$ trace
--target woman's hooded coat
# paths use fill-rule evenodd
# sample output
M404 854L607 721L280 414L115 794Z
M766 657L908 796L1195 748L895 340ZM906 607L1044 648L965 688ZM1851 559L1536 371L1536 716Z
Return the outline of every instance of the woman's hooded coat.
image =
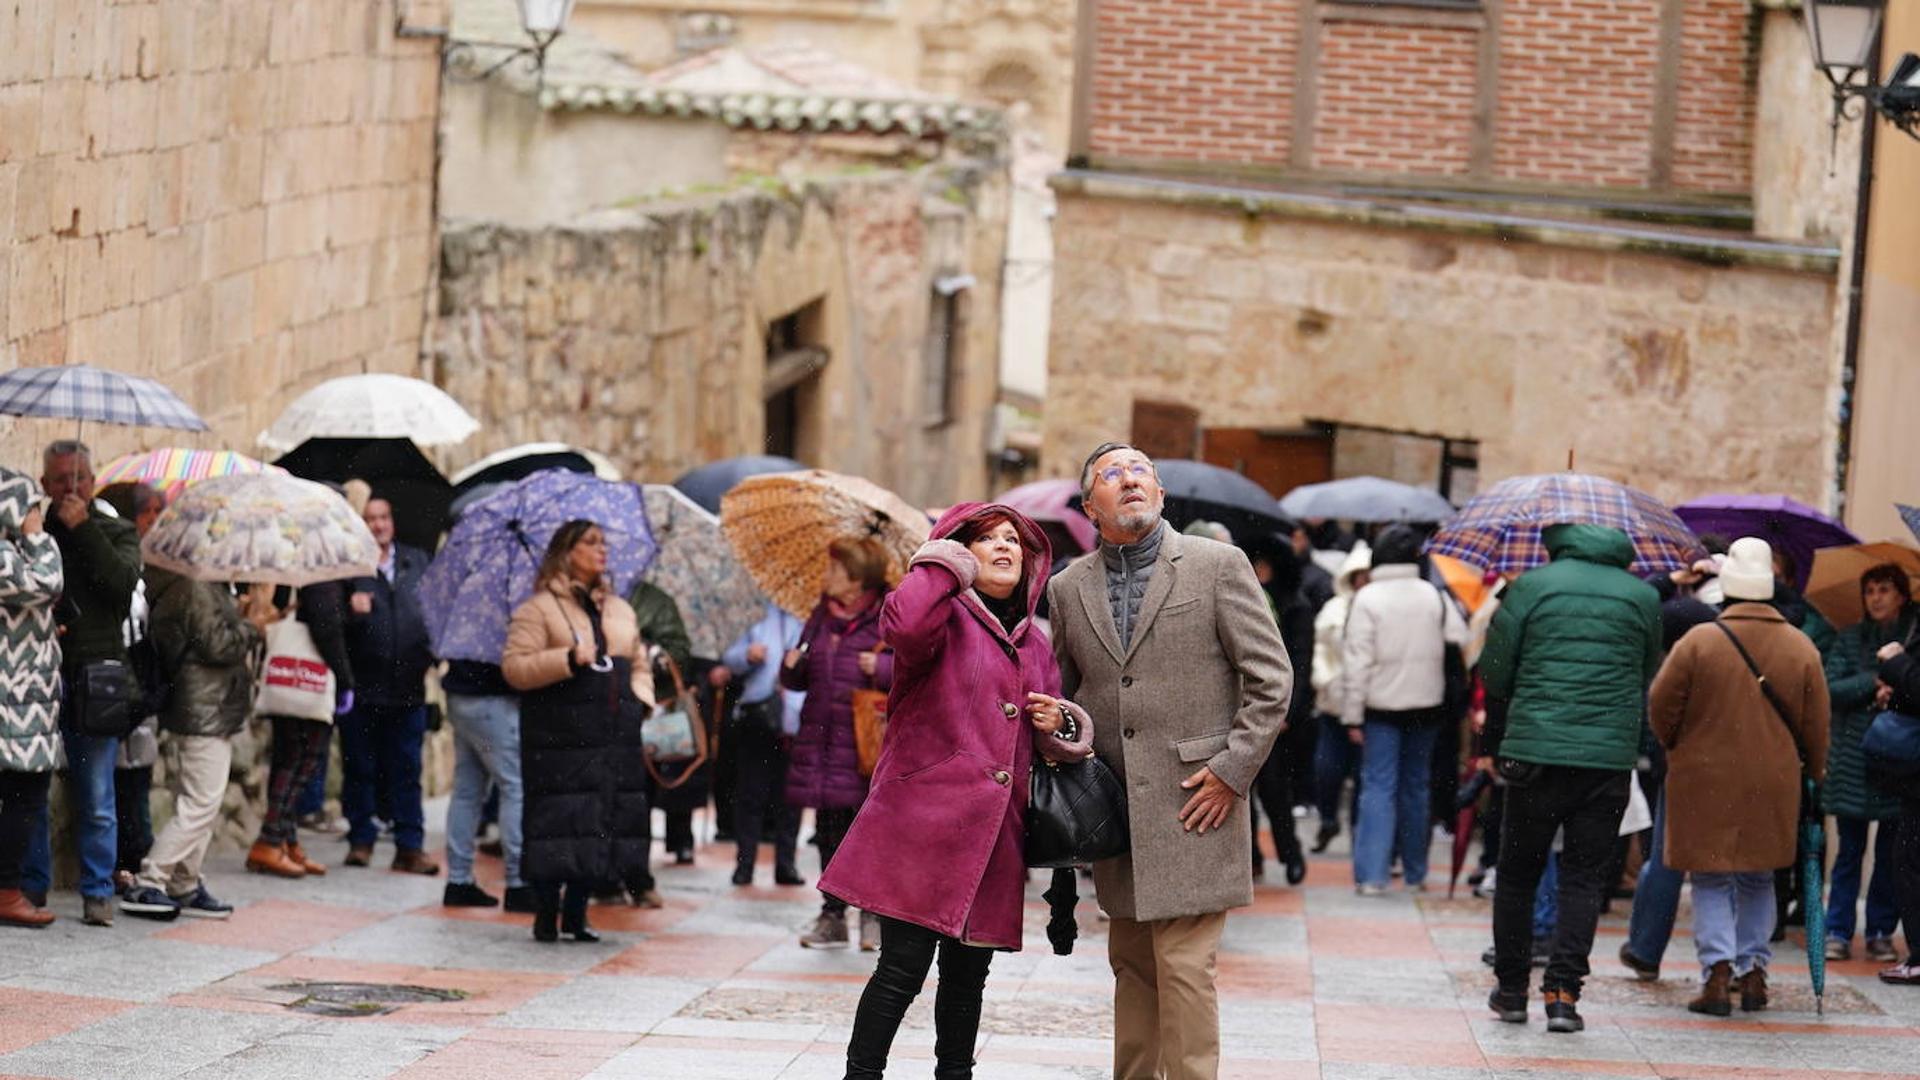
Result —
M821 889L860 909L907 921L971 944L1016 950L1020 948L1025 878L1024 825L1031 765L1036 744L1049 760L1079 760L1091 745L1091 721L1076 707L1068 706L1079 728L1074 743L1036 733L1028 718L1028 692L1059 695L1061 681L1050 643L1033 616L1052 562L1046 537L1032 521L1004 506L970 503L950 508L914 559L902 583L885 599L881 629L896 658L889 701L889 726L867 800L821 881ZM995 514L1012 521L1021 539L1026 573L1023 616L1009 632L972 587L979 564L968 549L950 538L966 524Z

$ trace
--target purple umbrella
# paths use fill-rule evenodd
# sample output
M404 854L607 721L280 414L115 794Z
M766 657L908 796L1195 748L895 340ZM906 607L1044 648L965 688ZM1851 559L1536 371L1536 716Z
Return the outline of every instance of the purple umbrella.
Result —
M1057 524L1062 527L1079 546L1080 552L1091 551L1097 542L1097 533L1090 519L1076 506L1080 491L1077 482L1070 477L1032 482L1012 489L1004 493L995 501L1020 512L1037 522Z
M1795 589L1805 591L1812 570L1813 553L1820 548L1862 543L1859 538L1834 518L1784 495L1747 495L1719 494L1706 496L1675 507L1675 512L1696 534L1718 533L1730 541L1749 535L1765 540L1778 552L1784 552L1793 561Z
M609 577L622 596L653 561L658 549L648 523L641 486L631 483L606 481L585 473L551 469L532 475L469 507L422 578L419 593L434 652L439 658L498 663L503 652L511 613L532 594L536 568L554 532L569 520L584 519L598 523L608 539Z

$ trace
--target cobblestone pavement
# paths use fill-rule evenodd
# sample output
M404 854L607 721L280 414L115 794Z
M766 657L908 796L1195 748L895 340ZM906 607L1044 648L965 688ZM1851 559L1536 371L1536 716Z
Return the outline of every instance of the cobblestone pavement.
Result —
M60 921L47 931L0 930L0 1076L149 1080L176 1077L639 1078L828 1078L840 1076L847 1028L872 955L800 950L795 935L818 904L812 889L730 886L731 848L702 847L696 867L659 870L667 907L654 911L596 905L590 918L606 935L599 945L533 943L525 917L442 909L441 883L377 868L335 869L324 878L290 882L243 874L236 857L214 861L209 885L240 908L230 921L157 924L122 915L111 930L80 926L77 896L55 896ZM1582 1036L1547 1035L1538 1009L1526 1028L1495 1023L1483 1006L1490 977L1477 958L1489 939L1486 901L1354 896L1343 857L1316 860L1305 888L1262 885L1255 906L1231 915L1219 964L1226 1076L1267 1080L1524 1077L1880 1077L1920 1075L1920 991L1879 985L1867 961L1834 965L1825 1018L1813 1014L1797 939L1784 946L1774 969L1778 1008L1758 1017L1717 1020L1688 1015L1692 943L1676 939L1663 983L1635 984L1613 958L1625 929L1617 914L1602 925ZM1081 947L1069 958L1046 952L1038 882L1029 907L1028 951L995 958L979 1046L980 1078L1105 1077L1112 1022L1102 927L1084 900ZM386 1010L347 1004L333 1017L294 1007L332 982L394 984L458 992ZM930 993L910 1015L897 1043L893 1076L931 1073ZM345 846L333 838L310 838L309 850L337 864ZM498 887L499 865L483 862L483 882Z

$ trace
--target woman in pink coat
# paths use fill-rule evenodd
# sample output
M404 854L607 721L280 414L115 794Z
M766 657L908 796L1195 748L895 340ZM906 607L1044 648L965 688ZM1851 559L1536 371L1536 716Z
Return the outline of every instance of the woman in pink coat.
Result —
M1078 707L1058 699L1059 675L1049 641L1033 620L1050 565L1049 545L1038 525L1004 505L962 504L947 511L884 606L881 631L896 656L887 733L867 800L821 881L822 890L882 919L881 955L858 1008L848 1050L847 1078L881 1077L896 1029L938 954L940 973L935 1008L937 1078L969 1078L986 974L994 949L1019 949L1026 875L1023 854L1029 771L1036 746L1050 760L1078 760L1091 749L1091 722Z

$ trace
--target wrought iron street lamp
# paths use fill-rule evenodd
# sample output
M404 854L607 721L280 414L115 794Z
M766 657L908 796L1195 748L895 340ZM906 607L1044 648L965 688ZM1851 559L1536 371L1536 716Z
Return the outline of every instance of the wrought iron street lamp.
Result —
M448 75L477 81L485 79L518 62L539 80L543 80L548 49L565 30L576 0L515 0L526 42L516 43L455 39L447 28L416 28L407 26L407 0L396 0L396 35L402 37L431 37L443 41L443 65Z
M1882 22L1885 0L1805 0L1805 20L1815 65L1833 85L1833 127L1836 133L1841 120L1859 118L1871 108L1912 138L1920 139L1920 58L1909 52L1900 59L1891 78L1883 86L1872 83L1871 76L1855 81L1868 69Z

